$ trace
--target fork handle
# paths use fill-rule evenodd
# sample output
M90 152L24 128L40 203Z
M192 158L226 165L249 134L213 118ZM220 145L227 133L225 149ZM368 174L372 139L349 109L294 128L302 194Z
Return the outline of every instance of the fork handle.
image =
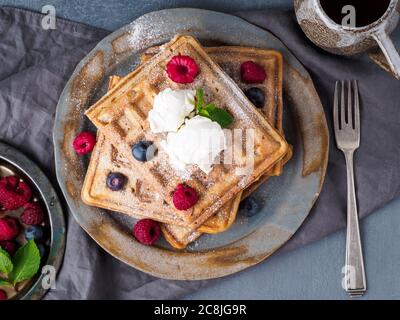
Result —
M350 295L357 294L363 294L366 290L366 279L363 258L361 243L358 216L354 179L353 156L353 150L344 152L346 161L347 173L347 225L346 248L345 282L345 289Z

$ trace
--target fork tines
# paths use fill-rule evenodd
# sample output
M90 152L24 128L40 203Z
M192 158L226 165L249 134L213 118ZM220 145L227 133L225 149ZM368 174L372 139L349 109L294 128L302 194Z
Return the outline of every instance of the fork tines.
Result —
M359 143L360 127L359 99L358 86L357 80L343 80L339 81L336 81L335 85L334 104L334 127L337 143L339 148L342 148L343 140L347 142L352 142L353 147L358 147ZM340 91L340 103L339 100L339 89ZM347 93L347 104L346 101L346 91Z

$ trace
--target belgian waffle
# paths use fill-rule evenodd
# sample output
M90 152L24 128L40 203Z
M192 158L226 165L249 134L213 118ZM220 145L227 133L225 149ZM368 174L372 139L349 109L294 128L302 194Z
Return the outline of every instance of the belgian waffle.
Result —
M212 58L220 64L219 58L236 54L241 56L232 58L226 59L229 63L222 64L223 68L230 76L235 78L240 87L244 90L246 86L234 72L239 69L241 62L248 60L255 60L267 70L268 78L262 89L268 94L265 105L262 111L275 126L281 131L282 100L276 97L280 95L280 90L276 90L271 91L270 87L277 88L281 88L281 71L282 66L280 54L274 51L250 48L224 47L218 48L205 48ZM198 232L194 232L190 229L172 224L163 226L163 233L167 240L176 248L182 248L202 234L200 232L211 233L217 233L226 230L235 220L238 201L233 201L231 210L221 210L215 215L207 220L200 228ZM112 194L110 199L109 191L99 192L86 190L85 195L86 203L113 210L122 211L129 214L136 213L135 217L140 218L140 209L131 206L131 203L123 204L120 199L111 199L118 194ZM99 170L98 166L91 166L97 162L97 157L93 156L95 161L92 161L87 174L87 181L99 180L100 184L105 179L105 175L100 173L112 171L109 166L105 165L105 170ZM104 146L105 142L103 137L99 136L99 153L104 158L108 154L107 150L111 145ZM142 58L142 62L145 62L159 51L160 47L153 47L146 51ZM274 175L273 171L262 178L245 191L246 196L257 188L260 184L264 182L269 175ZM160 221L176 223L176 217L172 215L171 220L155 212L152 218ZM115 76L110 78L110 87L114 86L121 78ZM137 193L135 195L145 199L148 198L149 190L144 192L144 196ZM289 160L292 153L288 153L285 157L285 161ZM271 97L275 97L275 103L269 103ZM100 176L98 179L93 179L93 173ZM120 158L120 166L126 164L126 160L121 162ZM138 180L134 177L130 177L130 181ZM94 173L90 167L97 169ZM116 150L113 151L115 161ZM89 194L97 194L94 198ZM272 111L268 111L267 105ZM104 186L104 183L98 185Z
M161 198L158 193L143 182L131 168L128 161L119 155L118 151L105 137L100 131L98 134L96 145L93 151L86 175L82 190L82 199L86 204L102 208L127 214L136 218L140 218L147 217L157 221L170 224L165 230L170 230L181 243L185 242L185 239L190 237L178 238L178 234L182 235L177 227L186 225L184 221L174 214L173 210L169 210L168 204L159 202ZM197 233L217 233L226 230L233 222L236 216L238 202L237 200L232 203L226 204L213 216L204 222L199 228ZM122 172L128 179L128 186L118 192L110 192L105 183L109 172ZM121 78L117 76L111 76L109 80L109 90L116 85ZM159 209L160 204L166 207L165 212ZM194 233L190 228L186 228L185 232L190 233ZM240 194L236 197L240 200Z
M264 105L261 109L261 111L278 132L283 135L282 119L283 109L282 93L283 61L282 55L279 51L247 47L227 46L221 47L205 47L204 49L209 55L234 81L238 85L243 92L252 87L259 87L265 94L265 101ZM242 63L251 60L262 66L268 75L266 80L261 84L247 84L241 80L240 71L240 67ZM141 62L145 63L161 50L161 45L147 49L141 57ZM274 165L274 169L268 172L268 176L280 176L283 166L283 160Z
M238 85L242 91L255 86L261 88L266 95L264 107L260 110L274 126L283 136L282 117L283 110L282 93L282 75L283 61L282 56L278 51L244 47L237 47L228 46L224 47L206 47L205 50L210 56ZM194 232L188 228L167 224L162 226L163 235L172 246L179 249L185 248L188 244L201 235L201 232ZM241 81L240 72L240 67L242 63L249 60L253 61L262 66L266 72L268 76L264 84L250 85ZM268 173L263 176L244 191L241 198L246 197L254 191L271 176L277 176L281 174L283 166L292 156L292 150L290 147L284 159L276 164ZM216 229L221 232L229 228L236 218L236 211L232 210L227 222L227 217L222 216L223 224L224 228L206 228L204 224L202 226L205 233L216 233ZM144 63L150 59L162 49L158 46L149 48L141 57L141 62ZM213 217L218 218L218 214ZM206 221L211 221L212 218Z
M228 229L236 219L236 215L240 201L248 196L264 183L274 174L274 168L273 168L270 175L266 174L264 175L257 181L243 191L241 197L236 197L234 201L228 202L231 206L230 215L228 219L224 214L218 213L214 216L208 219L198 230L194 231L186 227L170 224L162 224L161 229L165 239L175 248L182 249L199 237L200 237L202 233L218 233ZM218 226L220 230L222 225L226 226L221 231L215 232L215 228L209 229L204 227L206 223L211 220L214 222L222 221ZM286 164L292 157L292 147L290 147L282 162L282 166ZM224 207L228 209L227 204Z
M144 180L162 193L162 203L171 204L171 195L177 184L183 180L200 194L199 200L193 208L184 212L173 210L177 216L184 220L189 228L195 229L216 212L228 201L254 182L270 168L285 156L288 148L286 141L251 104L235 84L213 61L205 52L194 38L187 36L177 36L164 46L160 52L122 80L114 88L87 111L87 115L116 148L120 154L128 160L133 170L137 170ZM153 135L149 128L147 120L147 113L152 107L152 102L155 95L166 87L177 88L204 88L207 99L228 110L234 116L234 121L230 128L253 129L255 142L254 157L254 170L248 175L238 175L237 170L242 168L246 160L246 155L242 154L242 150L235 152L235 163L227 165L222 163L215 164L210 174L204 175L195 165L189 172L186 180L169 164L167 155L159 146L162 135ZM165 72L165 64L173 56L178 54L188 55L196 60L201 72L192 85L178 85L169 80ZM131 156L131 146L136 142L144 138L153 142L158 147L159 153L153 160L143 163L139 163Z

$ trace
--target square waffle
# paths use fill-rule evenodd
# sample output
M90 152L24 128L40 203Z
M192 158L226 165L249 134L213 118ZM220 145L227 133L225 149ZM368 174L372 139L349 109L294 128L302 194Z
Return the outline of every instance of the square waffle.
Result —
M237 84L243 92L251 87L259 87L265 94L265 102L261 110L264 115L283 136L282 117L283 112L282 91L282 75L283 61L282 56L278 51L244 47L225 46L223 47L206 47L205 50L210 56ZM163 234L167 241L176 248L183 248L202 234L199 232L193 232L191 229L179 226L166 224L162 226ZM240 67L242 63L249 60L253 61L262 66L266 72L268 78L261 84L247 84L242 81L240 75ZM290 147L284 159L280 161L265 175L245 190L241 198L246 197L254 191L271 176L277 176L281 174L283 166L292 157L292 151ZM236 217L236 213L232 211L230 216L218 214L207 220L208 224L212 224L214 228L206 228L203 223L203 227L205 233L215 233L224 231L231 225ZM160 46L148 48L141 57L141 62L144 63L150 59L161 50ZM221 229L221 225L226 226Z
M251 48L237 47L220 47L218 48L206 48L206 50L214 60L223 67L224 71L228 73L236 82L242 90L248 89L248 85L240 81L240 76L238 75L241 63L248 60L252 60L263 66L267 72L268 78L263 84L261 88L267 94L265 104L262 111L282 134L282 101L281 97L282 79L282 59L280 54L275 51ZM237 200L229 210L221 210L215 215L207 220L200 228L199 232L194 232L190 229L172 224L162 226L164 235L169 242L176 248L182 248L202 234L200 232L211 233L217 233L226 230L233 222L236 216ZM85 198L89 199L89 204L104 207L108 209L114 209L116 205L121 211L121 200L127 198L124 197L114 202L109 191L105 190L99 193L97 198L89 197L94 192L86 192ZM100 174L99 185L106 177L106 175L101 176L101 172L108 172L112 171L112 164L104 167L102 171L97 165L91 165L97 163L97 157L95 155L87 174L87 181L93 180L93 174ZM274 170L272 170L261 179L245 191L246 196L262 183L270 175L278 175L275 169L280 167L277 163ZM141 56L142 64L159 52L160 47L154 47L149 49ZM104 142L104 137L99 137L99 154L106 155L110 144L103 146ZM134 211L131 204L127 203L122 209L130 215ZM120 77L114 76L110 78L110 90L120 79ZM158 220L166 218L156 214L151 218ZM125 165L127 161L120 161L119 166L114 169L119 169L121 165ZM136 217L140 218L139 211L136 206ZM291 158L287 153L285 161ZM116 150L114 150L113 163L115 159ZM130 178L131 182L137 178ZM138 196L137 193L130 197ZM118 194L111 194L116 196L118 199ZM177 217L171 217L174 221Z
M283 59L281 53L277 51L249 47L229 46L224 46L220 47L205 47L204 49L209 55L223 70L229 76L230 76L243 92L252 87L260 88L265 93L265 100L264 105L260 110L277 131L283 136L283 125L282 121L283 111L282 91L283 73ZM249 84L242 81L240 73L240 66L247 61L252 61L263 67L267 75L267 79L262 84ZM141 62L145 63L161 50L161 45L147 49L141 57ZM278 176L282 173L283 165L283 159L275 165L273 170L269 170L268 176Z
M158 193L143 182L131 168L128 161L121 156L116 149L106 138L101 132L99 132L87 171L81 194L84 202L89 205L123 213L139 219L146 217L160 222L169 223L167 230L176 233L173 228L180 225L185 227L185 222L175 215L173 210L170 210L168 204L162 202ZM226 230L233 222L236 216L237 207L240 200L240 195L237 200L226 204L219 210L217 214L211 217L199 227L198 232L209 233L217 233ZM105 183L107 176L111 172L119 172L125 175L128 179L128 186L117 192L109 190ZM121 78L117 76L111 76L109 80L109 90L116 85ZM191 229L186 228L188 233L192 233ZM160 211L160 206L166 207Z
M133 170L161 194L162 201L172 206L171 194L178 183L184 181L199 193L199 200L194 207L183 212L173 208L174 213L183 220L189 228L195 229L219 210L221 206L255 181L277 162L283 158L288 149L288 145L281 135L277 132L251 104L235 84L213 61L194 38L187 36L177 36L164 46L162 50L155 56L119 82L116 87L107 94L89 109L86 114L129 163ZM206 175L194 166L185 179L179 172L169 165L168 157L159 145L163 135L152 135L147 120L147 113L151 109L154 96L166 87L177 88L204 88L207 101L211 101L228 110L235 117L230 129L253 129L255 142L254 157L254 170L248 175L237 175L237 169L242 169L247 157L241 152L234 152L240 155L233 164L217 163L210 174ZM201 71L192 85L178 85L169 80L165 72L165 66L171 57L178 54L188 55L195 59ZM154 142L159 151L157 156L149 162L139 163L131 156L131 145L144 138Z
M185 248L190 243L202 235L202 233L210 233L212 234L222 232L228 229L236 219L236 214L241 200L247 197L261 185L268 180L269 177L275 174L274 168L270 170L270 174L266 174L242 192L241 197L236 197L233 201L227 202L232 206L230 210L226 203L223 208L227 211L220 210L217 214L210 218L198 229L194 231L189 228L177 225L169 224L162 224L161 229L164 237L174 248L181 249ZM292 148L290 147L282 162L282 166L286 164L292 157ZM227 212L230 212L230 215L226 215ZM212 225L212 228L208 227Z

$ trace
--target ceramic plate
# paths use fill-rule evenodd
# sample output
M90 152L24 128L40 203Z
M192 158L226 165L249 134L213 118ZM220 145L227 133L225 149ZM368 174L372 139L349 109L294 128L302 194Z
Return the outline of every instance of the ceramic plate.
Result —
M62 94L58 103L54 133L57 177L69 205L77 221L98 244L115 257L140 270L161 278L189 280L215 278L234 273L262 261L284 244L297 230L308 214L319 194L323 182L327 164L329 139L325 115L309 74L281 42L271 34L234 16L205 10L193 9L169 9L146 14L103 39L78 65ZM94 129L84 115L85 110L105 93L108 76L115 74L125 75L137 66L141 52L149 47L167 42L177 33L189 34L198 38L203 45L237 45L275 49L281 51L284 57L284 128L287 139L294 147L294 155L281 176L272 178L255 193L262 204L262 211L257 215L247 219L239 213L238 219L228 231L217 235L206 235L201 237L184 251L176 251L162 242L152 247L144 246L135 241L131 233L134 218L85 205L79 197L89 158L78 157L71 146L74 138L82 129Z

